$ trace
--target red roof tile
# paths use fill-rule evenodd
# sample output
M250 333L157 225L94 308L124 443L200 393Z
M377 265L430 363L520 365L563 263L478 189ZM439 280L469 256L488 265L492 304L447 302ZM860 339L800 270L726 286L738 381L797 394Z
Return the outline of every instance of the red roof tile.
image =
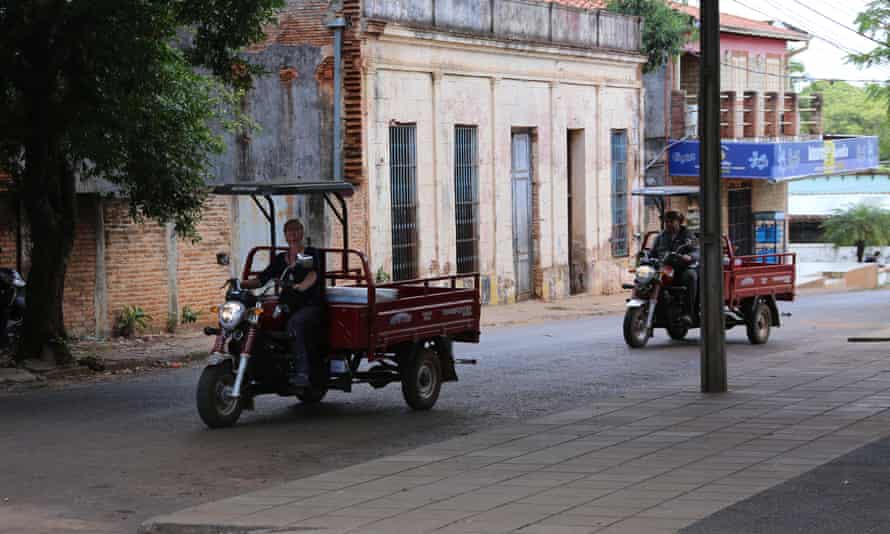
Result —
M731 33L735 30L741 33L767 36L790 40L807 40L811 37L805 33L774 26L768 22L750 19L725 13L720 14L721 30ZM588 9L606 9L607 0L542 0L572 7ZM701 18L699 8L692 6L671 2L672 7L697 19Z
M720 13L721 32L734 33L752 34L778 38L788 40L798 41L811 39L808 34L784 28L773 26L769 22L754 20L725 13ZM673 3L672 6L679 11L686 13L697 19L700 19L700 11L698 7Z
M543 0L546 2L550 2L566 6L585 9L605 9L608 0Z

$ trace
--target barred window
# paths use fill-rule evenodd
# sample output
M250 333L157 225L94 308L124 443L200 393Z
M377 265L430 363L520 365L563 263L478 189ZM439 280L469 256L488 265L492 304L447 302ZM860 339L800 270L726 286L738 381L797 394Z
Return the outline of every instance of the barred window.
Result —
M416 131L416 124L398 124L390 127L391 226L392 238L392 280L407 280L417 278L418 251L417 224Z
M478 246L479 240L478 217L478 153L477 126L455 126L454 176L455 192L456 253L457 273L470 273L478 271Z
M612 207L612 230L611 243L613 256L619 257L628 255L628 247L627 230L628 224L627 211L628 207L627 176L627 130L613 130L611 136L611 159Z

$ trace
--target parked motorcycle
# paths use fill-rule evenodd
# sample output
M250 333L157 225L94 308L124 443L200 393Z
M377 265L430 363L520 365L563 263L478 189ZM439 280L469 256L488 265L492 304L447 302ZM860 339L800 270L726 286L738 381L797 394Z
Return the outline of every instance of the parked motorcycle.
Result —
M25 291L26 283L18 271L8 268L0 268L0 349L14 348L20 339L25 310Z
M662 259L651 254L649 250L643 250L640 255L639 265L636 269L634 283L624 285L625 289L633 289L631 297L627 304L623 327L624 340L631 348L640 348L646 345L655 327L664 327L672 339L679 340L685 338L690 328L699 326L682 321L689 299L687 287L675 285L675 275L680 268L695 268L694 266L684 267L681 257L686 252L682 246L679 251L668 253Z

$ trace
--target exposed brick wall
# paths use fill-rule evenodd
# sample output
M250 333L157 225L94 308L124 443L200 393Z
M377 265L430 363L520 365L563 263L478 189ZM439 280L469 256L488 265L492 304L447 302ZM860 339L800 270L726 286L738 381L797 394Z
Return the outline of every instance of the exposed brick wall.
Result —
M15 268L16 264L16 231L17 223L15 218L16 214L14 199L12 195L0 193L0 250L0 267Z
M184 306L188 306L194 311L199 312L199 323L204 324L211 318L207 308L218 303L225 293L219 288L229 276L229 268L217 265L216 256L218 252L230 253L231 245L230 202L229 197L211 197L206 205L203 218L198 227L198 231L202 238L200 242L193 244L180 240L177 247L178 258L177 271L178 306L180 312Z
M96 327L95 314L96 258L96 221L98 198L91 196L78 196L78 220L76 226L74 244L66 271L63 310L66 327L69 334L77 336L94 335Z
M346 180L356 183L364 181L362 123L364 110L362 89L363 69L361 54L361 48L362 38L360 34L360 23L361 11L360 0L343 0L343 14L350 22L349 28L344 32L343 53L343 64L344 86L343 98L344 108L344 175Z
M670 117L671 123L671 129L670 134L672 139L681 139L685 134L685 128L686 114L685 110L686 102L686 95L685 91L671 91L671 113ZM669 174L667 170L665 174Z
M270 25L265 29L267 37L265 42L252 46L248 51L255 52L261 51L270 44L308 44L318 46L332 45L332 31L324 26L323 20L328 8L329 0L289 0L280 12L277 24Z
M109 324L114 328L115 320L120 310L126 306L139 306L153 318L151 331L162 331L166 326L168 299L167 253L165 243L166 235L165 228L152 221L137 225L130 217L127 200L114 200L104 201L105 242L108 318Z

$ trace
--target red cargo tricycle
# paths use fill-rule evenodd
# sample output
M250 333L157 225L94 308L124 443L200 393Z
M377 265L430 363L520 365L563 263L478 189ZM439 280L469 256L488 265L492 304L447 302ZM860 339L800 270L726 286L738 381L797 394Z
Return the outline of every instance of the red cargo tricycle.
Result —
M762 344L768 341L772 327L780 327L779 301L791 301L795 299L796 254L788 253L737 256L729 238L723 235L723 271L724 323L727 329L743 324L746 328L747 336L751 344ZM643 236L632 283L624 284L624 288L633 290L627 303L623 326L623 334L628 347L639 348L645 346L656 328L664 328L672 340L684 339L690 329L700 327L698 317L692 317L692 323L684 321L684 310L699 306L700 302L688 303L688 289L676 282L675 275L682 266L678 260L679 251L658 258L651 249L659 232L653 231ZM632 195L654 198L663 220L665 197L697 195L697 186L661 186L633 190Z
M353 192L351 184L340 182L290 184L242 184L215 187L215 194L250 195L268 220L271 229L269 246L256 247L247 255L241 279L248 279L263 270L255 262L263 254L270 259L285 248L276 246L274 196L321 194L342 226L343 249L319 249L326 312L322 328L310 346L310 386L296 388L288 383L289 338L285 328L287 313L279 303L279 287L268 287L255 292L241 288L238 278L229 280L225 303L218 307L219 327L206 328L204 332L215 337L213 348L197 387L197 407L202 420L211 428L233 426L244 409L253 409L255 396L265 394L295 396L305 403L319 403L329 390L351 391L353 384L366 383L377 389L394 382L400 383L405 401L414 410L429 410L436 403L443 382L458 380L454 364L475 362L454 359L453 341L479 343L481 305L478 273L399 281L382 284L375 283L365 254L348 248L348 219L344 198ZM336 268L328 269L325 265L337 262ZM261 196L267 201L268 209L260 202Z

